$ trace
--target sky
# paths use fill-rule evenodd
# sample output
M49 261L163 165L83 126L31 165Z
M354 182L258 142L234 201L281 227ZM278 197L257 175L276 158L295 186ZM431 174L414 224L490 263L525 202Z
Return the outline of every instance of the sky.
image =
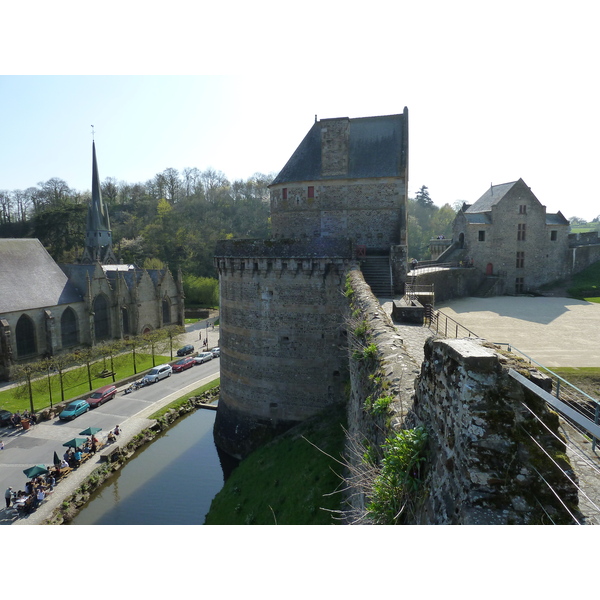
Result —
M230 181L280 171L317 118L360 117L409 112L409 195L425 184L436 206L459 201L475 202L491 185L523 179L547 210L591 220L600 214L600 192L596 184L600 127L597 75L598 40L593 2L573 0L570 4L508 0L504 2L374 2L358 6L326 1L291 5L284 16L268 2L189 5L175 0L161 13L134 11L135 2L124 3L119 13L111 0L102 14L91 16L82 12L80 2L58 3L70 17L65 21L45 4L34 2L34 8L8 7L9 17L14 24L0 42L0 117L0 190L25 189L56 176L72 187L81 191L91 188L92 125L101 180L110 177L130 183L145 182L167 168L212 168L225 174Z

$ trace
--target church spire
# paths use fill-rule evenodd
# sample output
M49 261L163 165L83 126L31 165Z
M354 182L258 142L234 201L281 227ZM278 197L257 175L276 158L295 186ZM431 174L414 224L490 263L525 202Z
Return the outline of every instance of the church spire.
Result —
M108 211L102 200L101 189L96 156L95 142L93 140L92 153L92 198L88 210L86 228L85 250L81 261L85 263L90 263L98 261L104 264L115 264L117 261L112 249L112 235Z

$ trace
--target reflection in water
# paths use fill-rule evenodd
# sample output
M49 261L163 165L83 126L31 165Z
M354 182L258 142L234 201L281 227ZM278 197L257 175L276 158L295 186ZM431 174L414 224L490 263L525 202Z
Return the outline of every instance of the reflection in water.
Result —
M171 525L184 524L203 524L213 498L223 486L224 471L230 472L231 468L228 463L222 467L213 438L213 428L216 411L200 409L183 418L149 444L140 449L134 458L112 476L79 513L72 524L144 525L161 524Z

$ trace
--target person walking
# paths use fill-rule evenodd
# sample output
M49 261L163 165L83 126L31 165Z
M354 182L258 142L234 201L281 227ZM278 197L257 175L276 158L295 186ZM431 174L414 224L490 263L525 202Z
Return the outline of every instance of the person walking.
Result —
M9 486L5 492L5 494L6 508L10 508L11 501L12 497L12 487Z

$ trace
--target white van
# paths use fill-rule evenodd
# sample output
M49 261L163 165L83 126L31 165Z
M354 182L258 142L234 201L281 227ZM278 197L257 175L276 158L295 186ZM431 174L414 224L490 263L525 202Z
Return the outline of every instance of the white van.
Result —
M163 379L171 376L172 372L172 367L168 364L163 364L153 368L144 376L143 380L145 384L154 383Z

